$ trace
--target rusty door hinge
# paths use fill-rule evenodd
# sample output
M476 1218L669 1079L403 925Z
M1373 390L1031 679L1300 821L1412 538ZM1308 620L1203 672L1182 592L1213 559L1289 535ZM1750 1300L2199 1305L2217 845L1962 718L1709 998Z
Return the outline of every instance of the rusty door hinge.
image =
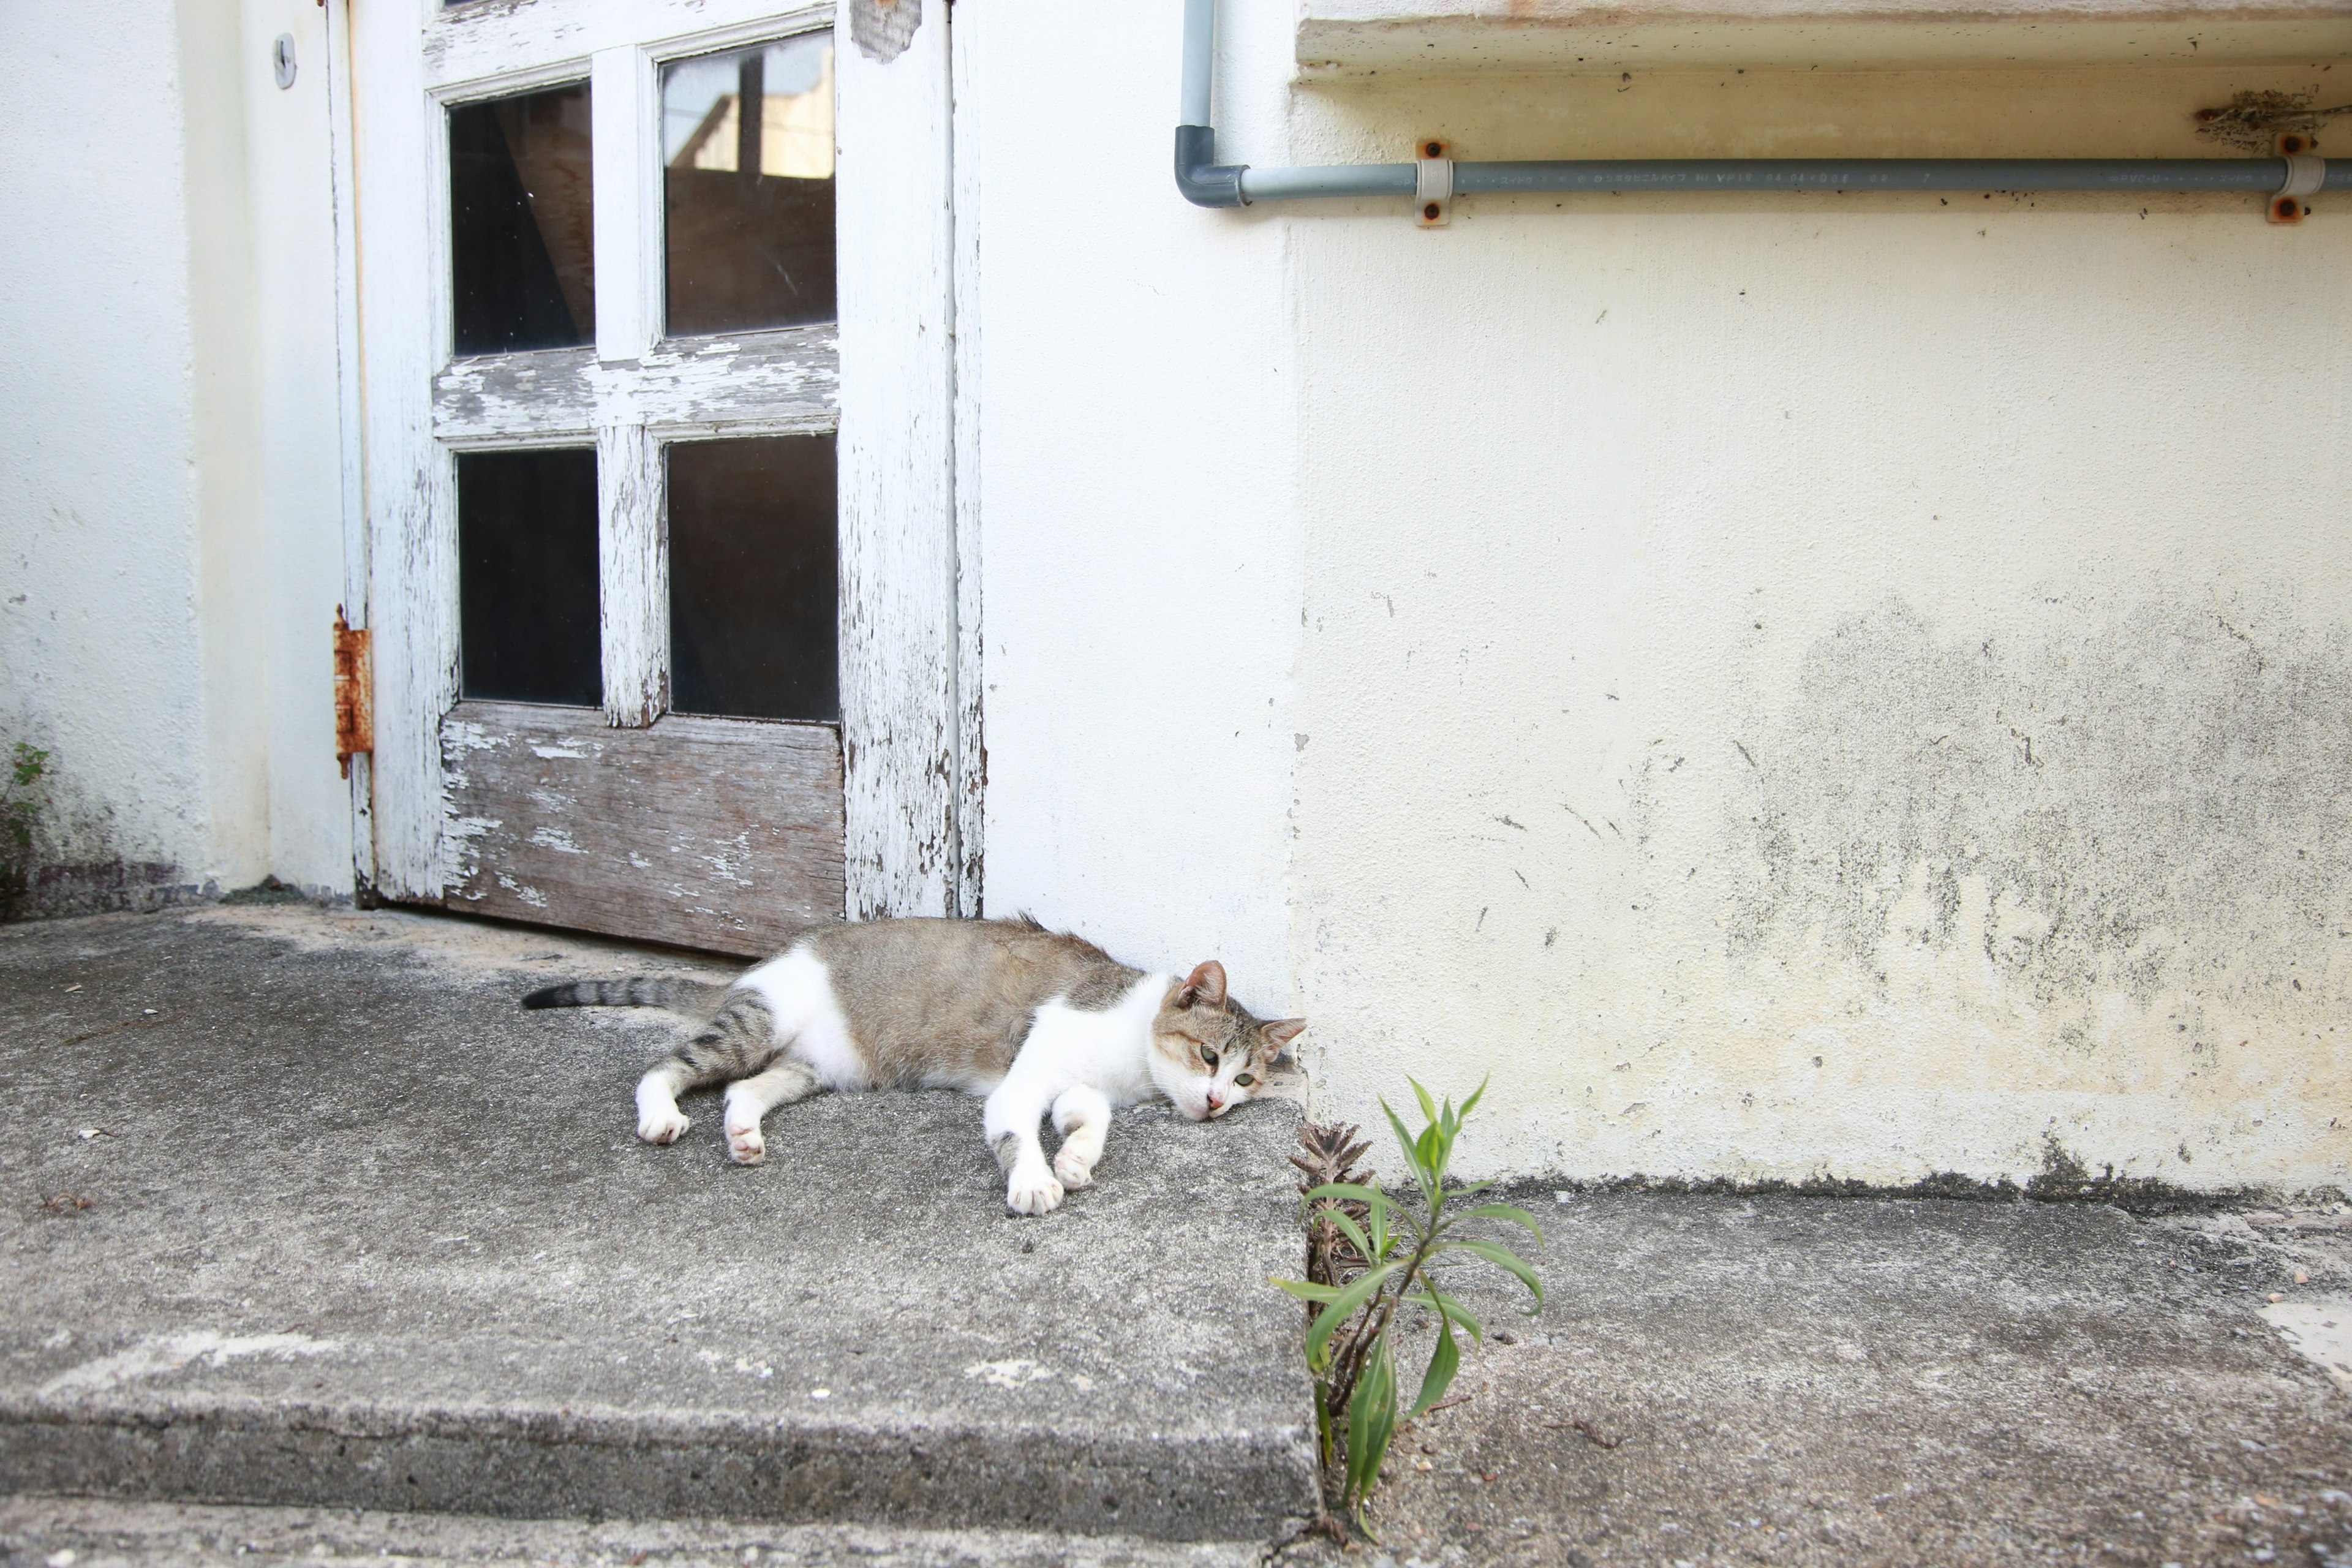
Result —
M339 605L333 629L333 651L336 754L343 777L349 779L351 757L373 752L373 693L371 635L367 628L353 628L347 624L342 607Z

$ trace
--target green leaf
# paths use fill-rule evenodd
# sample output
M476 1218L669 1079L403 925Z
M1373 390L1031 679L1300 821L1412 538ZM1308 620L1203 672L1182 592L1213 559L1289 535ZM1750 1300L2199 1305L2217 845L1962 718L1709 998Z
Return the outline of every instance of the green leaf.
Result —
M1434 1122L1439 1119L1439 1110L1425 1089L1415 1079L1408 1077L1408 1083L1412 1088L1426 1121Z
M1382 1331L1349 1398L1347 1489L1360 1500L1377 1481L1381 1466L1392 1434L1396 1418L1396 1394L1393 1359L1388 1330Z
M1460 1325L1470 1333L1474 1341L1483 1345L1483 1328L1475 1317L1460 1300L1424 1283L1425 1304L1433 1305L1444 1318Z
M1381 1255L1374 1251L1370 1241L1353 1219L1343 1212L1335 1209L1321 1212L1315 1217L1330 1221L1370 1264L1381 1261Z
M1305 1348L1308 1366L1319 1370L1324 1365L1329 1340L1334 1331L1375 1294L1401 1265L1391 1263L1371 1269L1339 1289L1308 1330Z
M1307 1193L1302 1202L1307 1204L1326 1198L1360 1202L1372 1208L1397 1206L1393 1200L1371 1186L1355 1184L1325 1184Z
M1416 1237L1421 1231L1421 1224L1411 1211L1371 1187L1351 1184L1327 1184L1307 1194L1302 1205L1327 1198L1363 1203L1370 1211L1371 1246L1368 1248L1357 1232L1350 1235L1370 1261L1384 1260L1391 1248L1387 1215L1392 1212L1403 1215ZM1302 1224L1310 1224L1333 1211L1314 1211L1302 1207Z
M1269 1282L1299 1299L1309 1301L1328 1302L1333 1300L1340 1293L1341 1288L1314 1282L1287 1280L1270 1278Z
M1466 1121L1472 1111L1486 1091L1488 1084L1491 1080L1491 1077L1482 1079L1480 1086L1465 1100L1462 1106L1459 1114L1459 1121Z
M1487 1218L1506 1220L1521 1226L1536 1236L1539 1243L1543 1238L1538 1224L1528 1212L1509 1205L1497 1203L1476 1205L1460 1212L1460 1218Z
M1537 1302L1537 1308L1531 1310L1539 1310L1543 1300L1543 1292L1540 1281L1531 1268L1508 1249L1498 1243L1481 1240L1454 1240L1440 1243L1440 1250L1449 1251L1455 1250L1466 1251L1509 1272L1529 1289Z
M1402 1151L1425 1197L1434 1200L1434 1176L1422 1158L1416 1139L1405 1127L1402 1121L1383 1100L1381 1106L1390 1121Z
M1425 1373L1419 1396L1404 1419L1410 1421L1417 1418L1444 1394L1454 1376L1460 1359L1458 1345L1454 1336L1450 1317L1441 1311L1439 1338Z

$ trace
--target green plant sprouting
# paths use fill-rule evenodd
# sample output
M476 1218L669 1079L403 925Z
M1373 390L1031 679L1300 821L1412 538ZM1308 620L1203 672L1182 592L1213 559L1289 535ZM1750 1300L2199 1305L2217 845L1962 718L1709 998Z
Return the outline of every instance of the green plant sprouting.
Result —
M0 792L0 913L7 913L24 891L32 868L34 828L45 802L41 784L46 773L49 752L20 741L12 749L7 786Z
M1533 1216L1508 1204L1483 1203L1448 1210L1493 1184L1448 1186L1448 1166L1460 1128L1486 1089L1484 1082L1456 1110L1450 1098L1440 1106L1418 1082L1409 1079L1427 1124L1416 1137L1385 1101L1381 1102L1418 1189L1418 1202L1400 1202L1345 1170L1363 1146L1347 1147L1355 1130L1312 1129L1306 1142L1312 1158L1351 1179L1325 1181L1306 1192L1304 1217L1312 1238L1329 1232L1331 1244L1310 1247L1313 1258L1341 1260L1346 1279L1272 1281L1309 1305L1305 1356L1315 1387L1318 1436L1325 1464L1343 1468L1341 1505L1369 1539L1362 1510L1398 1426L1417 1418L1443 1398L1460 1364L1457 1326L1483 1346L1483 1330L1475 1315L1440 1284L1444 1274L1457 1268L1486 1263L1517 1278L1535 1298L1529 1316L1542 1310L1542 1284L1532 1268L1507 1247L1490 1238L1459 1234L1464 1221L1499 1220L1521 1226L1542 1241ZM1399 1417L1395 1313L1404 1302L1430 1310L1438 1324L1436 1339L1411 1409ZM1317 1164L1295 1160L1313 1175Z

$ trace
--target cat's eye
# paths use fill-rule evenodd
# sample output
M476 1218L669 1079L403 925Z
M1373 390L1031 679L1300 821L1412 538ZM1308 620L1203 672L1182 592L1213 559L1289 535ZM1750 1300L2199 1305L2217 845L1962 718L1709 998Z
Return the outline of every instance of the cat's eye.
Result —
M1246 1072L1236 1076L1234 1082L1236 1087L1246 1088L1251 1087L1255 1081L1254 1076Z
M1213 1072L1217 1067L1219 1059L1218 1053L1204 1047L1202 1050L1202 1060L1207 1068Z

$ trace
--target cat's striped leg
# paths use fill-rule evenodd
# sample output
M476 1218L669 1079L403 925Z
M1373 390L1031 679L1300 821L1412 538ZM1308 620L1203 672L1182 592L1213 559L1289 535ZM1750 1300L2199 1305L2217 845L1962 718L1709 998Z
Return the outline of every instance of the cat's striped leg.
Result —
M1103 1152L1113 1109L1106 1096L1092 1087L1080 1085L1065 1091L1053 1104L1054 1124L1064 1139L1051 1166L1055 1176L1066 1189L1076 1190L1090 1185L1093 1170Z
M815 1072L802 1062L781 1058L760 1073L730 1084L726 1091L724 1123L730 1158L740 1164L763 1163L765 1152L761 1123L765 1114L776 1106L806 1098L821 1087Z
M1047 1098L1016 1071L988 1096L984 1105L983 1133L1007 1176L1007 1206L1013 1213L1040 1215L1050 1212L1063 1202L1064 1189L1050 1172L1037 1131L1048 1106Z
M756 992L731 992L710 1021L641 1079L636 1088L637 1135L646 1142L660 1144L673 1142L691 1123L677 1106L677 1095L710 1083L752 1076L777 1055L773 1013Z

